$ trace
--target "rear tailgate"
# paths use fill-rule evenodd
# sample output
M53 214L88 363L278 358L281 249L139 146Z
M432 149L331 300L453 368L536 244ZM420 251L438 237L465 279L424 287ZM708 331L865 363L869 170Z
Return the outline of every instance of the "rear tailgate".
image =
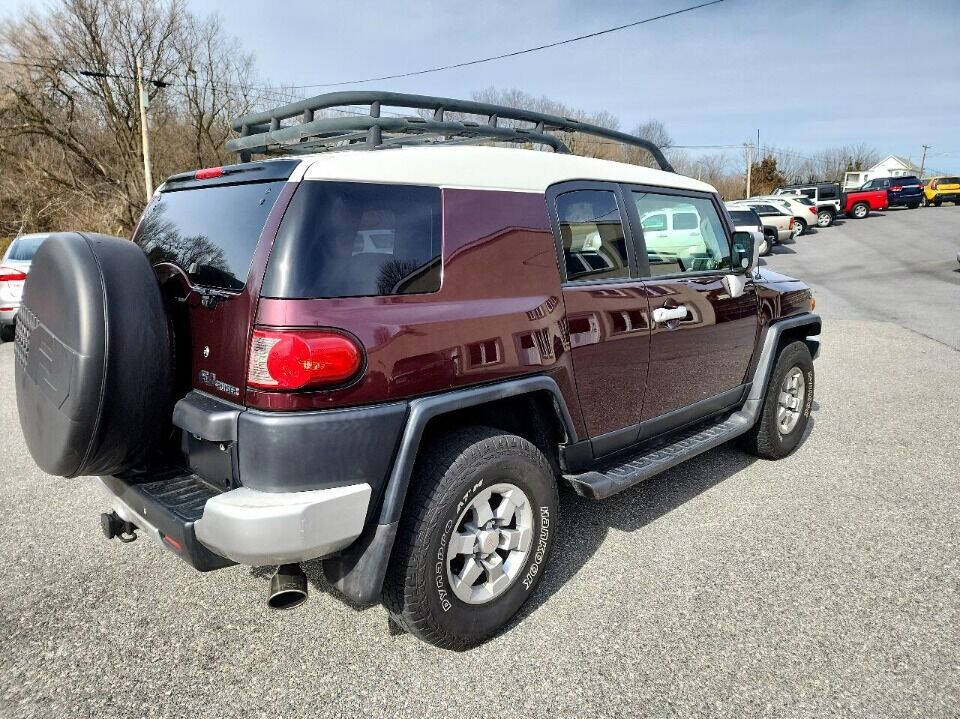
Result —
M182 383L235 403L243 403L247 349L265 264L280 221L295 185L287 181L300 160L278 160L242 164L176 175L163 185L145 212L134 237L165 280L165 290L183 310L175 316L178 363Z

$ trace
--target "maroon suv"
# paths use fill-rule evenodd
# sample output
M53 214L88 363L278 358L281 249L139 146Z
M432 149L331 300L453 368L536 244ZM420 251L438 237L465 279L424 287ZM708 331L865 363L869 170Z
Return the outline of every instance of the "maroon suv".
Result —
M85 233L53 234L36 254L16 330L16 386L21 423L29 450L43 471L66 477L97 475L112 497L112 508L101 517L105 535L128 541L144 533L201 571L240 564L280 566L271 583L270 604L291 607L307 595L299 561L321 558L329 581L356 603L383 602L403 628L439 646L462 648L486 639L508 620L538 585L556 538L559 484L591 498L604 498L735 437L751 453L771 460L786 456L800 444L811 410L820 320L804 283L757 268L752 234L736 232L714 188L673 172L659 151L642 140L562 118L455 100L379 93L337 93L238 120L240 163L173 176L158 190L130 241ZM665 170L572 156L557 132L586 132L647 147ZM368 102L369 117L315 117L334 104ZM463 145L463 139L550 145L556 152ZM380 102L433 112L414 117L381 117ZM279 150L287 157L250 162L250 155ZM451 110L485 116L485 123L444 115Z

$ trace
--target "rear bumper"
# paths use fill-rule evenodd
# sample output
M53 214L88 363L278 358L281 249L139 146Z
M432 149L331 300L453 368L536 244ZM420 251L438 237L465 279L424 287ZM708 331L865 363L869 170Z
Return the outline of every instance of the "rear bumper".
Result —
M198 540L213 551L238 563L250 565L283 564L328 556L346 547L358 537L363 529L372 490L368 484L356 484L343 487L291 493L262 492L242 487L219 495L207 501L202 517L194 525Z
M364 484L302 492L276 493L240 488L220 493L194 475L123 478L101 477L116 513L200 571L216 569L235 563L251 565L283 564L328 556L344 548L359 536L363 528L371 494L370 485Z
M901 206L918 205L922 203L923 199L923 195L918 193L919 194L895 197L890 197L888 201L889 206Z
M17 313L19 309L19 303L12 304L4 302L0 299L0 325L10 325L14 324Z

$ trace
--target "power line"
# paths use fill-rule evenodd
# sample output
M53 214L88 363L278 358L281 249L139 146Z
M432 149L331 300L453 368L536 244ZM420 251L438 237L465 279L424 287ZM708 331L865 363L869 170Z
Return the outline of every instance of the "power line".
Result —
M234 85L237 89L266 92L279 91L283 92L358 84L417 76L448 70L461 68L514 57L565 45L635 27L721 3L726 0L709 0L709 1L677 10L589 33L541 45L492 56L402 73L359 79L304 85L248 87ZM30 58L41 62L34 63L10 59L0 59L0 63L64 71L70 69L60 65L47 64L56 61L48 58ZM136 77L109 72L73 69L74 72L89 76L128 80L133 81ZM168 82L163 80L151 79L147 81L159 87L174 85L186 87L185 83Z
M390 80L416 76L448 70L466 67L540 51L600 36L660 20L724 2L724 0L712 0L674 11L598 31L532 47L492 56L470 60L452 64L402 73L365 78L315 84L290 86L290 89L310 89L359 84L377 81Z

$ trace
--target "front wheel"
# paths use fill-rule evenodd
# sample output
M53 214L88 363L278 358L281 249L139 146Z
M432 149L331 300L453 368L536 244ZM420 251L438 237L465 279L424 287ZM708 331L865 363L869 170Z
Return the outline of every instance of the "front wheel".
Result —
M800 443L808 422L814 394L814 369L811 355L805 343L796 341L783 348L770 378L760 416L752 430L742 437L741 444L747 452L766 459L780 459L792 453Z
M817 215L817 226L821 228L825 228L830 226L834 220L834 214L827 210L820 210Z
M857 219L862 219L868 216L869 212L869 206L865 203L860 202L855 204L852 209L852 216Z
M487 427L467 427L435 438L418 459L384 586L383 601L395 622L422 640L444 648L465 649L484 641L503 627L532 593L545 570L556 532L559 501L555 479L548 461L535 446L523 438Z

